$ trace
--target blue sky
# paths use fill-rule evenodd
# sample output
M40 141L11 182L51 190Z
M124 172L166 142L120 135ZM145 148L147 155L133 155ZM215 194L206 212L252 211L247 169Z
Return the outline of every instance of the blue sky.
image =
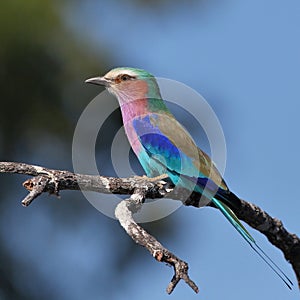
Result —
M188 5L167 4L158 11L113 1L98 2L94 1L83 1L74 11L66 10L70 26L82 39L82 43L93 43L99 52L104 43L115 60L115 66L132 66L146 69L158 76L181 81L201 93L214 109L223 127L227 145L227 163L225 178L230 188L241 197L260 206L273 216L281 219L290 232L300 234L299 218L300 206L298 187L300 163L299 113L300 107L300 1L293 0L286 2L270 0L255 1L214 1L210 4L195 1ZM172 299L187 297L191 299L298 299L299 293L296 288L291 292L250 249L221 215L215 210L207 209L182 208L172 216L178 219L176 239L169 241L167 247L189 263L191 276L199 285L201 294L195 295L182 282L175 290ZM163 299L168 297L165 293L165 288L171 276L171 269L159 264L149 258L146 250L147 270L136 267L128 270L117 299ZM260 233L250 230L258 242L282 268L296 284L296 280L291 267L276 248L272 247ZM135 286L131 281L134 276Z

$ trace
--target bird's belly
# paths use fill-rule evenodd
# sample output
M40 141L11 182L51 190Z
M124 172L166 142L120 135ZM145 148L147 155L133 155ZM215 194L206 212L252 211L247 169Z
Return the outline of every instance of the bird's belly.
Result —
M126 123L125 124L125 131L132 149L137 157L147 176L150 177L155 177L165 173L165 168L164 168L152 159L145 150L140 141L134 129L130 123L130 122Z

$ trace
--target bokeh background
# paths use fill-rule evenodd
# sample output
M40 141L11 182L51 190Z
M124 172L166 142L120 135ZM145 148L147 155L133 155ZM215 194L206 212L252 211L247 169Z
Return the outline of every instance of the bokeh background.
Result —
M1 96L0 119L0 160L11 160L43 165L52 168L72 170L72 136L79 116L89 101L101 91L98 87L87 86L82 82L88 77L101 74L116 66L132 66L146 69L156 75L181 81L201 93L214 109L222 124L227 143L228 156L225 177L232 190L242 197L259 205L272 215L282 219L288 231L300 234L299 218L300 212L299 190L300 148L300 91L299 86L300 54L300 2L295 0L284 2L276 0L230 1L174 1L168 0L88 1L14 0L0 3L0 84ZM166 295L165 289L172 275L171 269L154 261L144 249L134 244L116 221L101 214L78 192L62 192L60 199L45 194L25 210L19 202L27 194L20 184L28 177L0 174L0 299L181 299L185 297L192 299L299 299L299 290L289 291L284 285L252 251L216 209L199 209L182 207L169 217L157 222L146 224L146 228L171 250L190 264L190 276L200 286L200 294L196 295L182 282L170 297ZM296 280L291 267L278 249L272 247L260 233L251 230L255 238L296 284ZM111 133L120 127L120 115L117 111L112 116L101 144L97 145L97 160L108 161ZM115 174L108 162L101 170L102 175ZM197 136L197 130L193 129L192 135ZM183 120L188 127L189 119Z

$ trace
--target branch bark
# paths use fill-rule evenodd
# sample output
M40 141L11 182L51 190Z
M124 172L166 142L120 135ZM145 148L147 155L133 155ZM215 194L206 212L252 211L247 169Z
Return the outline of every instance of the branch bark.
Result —
M118 220L129 236L131 236L134 241L147 249L156 260L160 262L164 262L174 267L174 275L172 279L167 288L167 293L170 294L174 289L180 280L184 280L197 294L199 290L196 284L189 278L188 271L188 264L176 256L167 249L162 246L158 241L134 221L133 217L133 213L139 211L145 199L146 193L146 189L142 188L137 188L134 192L129 199L121 201L116 208L115 215Z
M162 246L158 241L135 222L132 215L139 210L142 204L146 198L156 199L166 197L176 200L185 201L184 205L198 207L199 199L199 194L193 193L187 197L187 191L180 189L175 189L168 183L161 180L157 181L144 177L115 178L111 177L77 174L68 171L51 169L22 163L10 162L0 162L0 173L14 173L28 175L34 177L24 181L23 186L30 192L22 201L23 206L27 206L42 193L47 192L58 196L61 190L80 190L93 191L106 194L112 193L116 194L131 195L129 199L121 201L116 209L115 214L122 226L135 242L146 248L156 260L172 265L174 269L174 275L167 289L168 294L172 292L180 280L184 280L195 292L198 292L198 288L194 282L188 277L188 267L187 263L177 257L167 249ZM300 240L298 236L287 231L281 221L271 216L257 206L242 199L241 204L238 210L233 209L238 218L244 221L250 226L265 235L271 243L282 251L287 261L291 263L300 287Z

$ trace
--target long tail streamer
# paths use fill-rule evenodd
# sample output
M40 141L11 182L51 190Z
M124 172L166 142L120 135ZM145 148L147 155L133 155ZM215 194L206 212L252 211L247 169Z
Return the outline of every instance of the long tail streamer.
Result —
M214 198L213 197L213 202L220 210L227 219L243 237L247 242L250 246L260 257L281 279L286 285L289 289L292 289L293 284L292 282L287 276L279 267L263 250L256 242L254 239L242 224L233 212L227 205L220 201Z

